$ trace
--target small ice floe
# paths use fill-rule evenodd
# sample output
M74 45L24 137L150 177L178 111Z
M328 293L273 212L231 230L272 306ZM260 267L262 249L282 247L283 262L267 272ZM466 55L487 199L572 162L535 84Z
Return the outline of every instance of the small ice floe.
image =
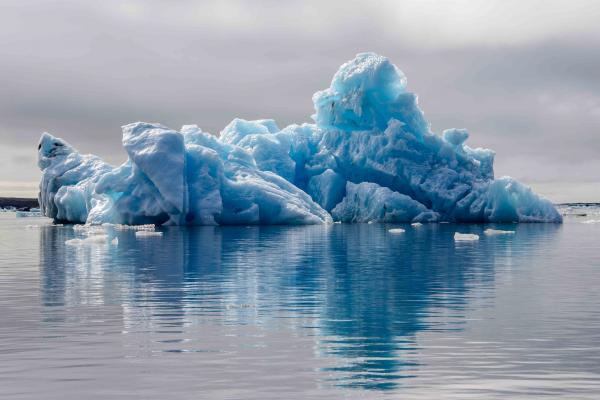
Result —
M501 235L510 235L515 234L515 231L509 230L499 230L488 228L489 229L485 229L483 233L488 236Z
M334 224L340 224L343 222L339 221L335 221Z
M163 232L153 231L149 231L139 230L141 231L136 231L135 234L136 238L156 237L160 237L163 236Z
M107 230L105 225L92 225L86 224L84 225L74 225L72 229L76 232L79 232L87 236L105 235L107 231Z
M423 224L419 222L414 222L416 223L411 223L411 226L417 228L422 226Z
M65 245L78 246L89 245L100 244L104 244L108 243L108 235L93 235L83 239L79 238L72 239L65 241Z
M155 225L153 224L133 225L129 225L115 224L117 225L113 225L114 229L118 231L123 231L130 230L138 232L139 231L155 231Z
M94 226L90 225L87 225L77 224L72 226L72 229L77 232L79 231L83 232L88 230L93 229Z
M455 232L454 236L454 240L457 241L475 241L479 240L479 235L475 234L467 234L456 232Z
M587 224L593 224L600 223L600 220L593 219L589 219L591 220L582 221L582 223Z
M392 234L400 234L405 233L405 230L401 228L392 228L394 229L389 229L388 232Z
M112 239L110 243L113 245L116 245L114 246L118 245L118 238L114 237L116 238Z
M98 229L91 229L87 231L84 232L84 234L88 236L105 235L106 233L106 231L105 230L101 228L96 228Z

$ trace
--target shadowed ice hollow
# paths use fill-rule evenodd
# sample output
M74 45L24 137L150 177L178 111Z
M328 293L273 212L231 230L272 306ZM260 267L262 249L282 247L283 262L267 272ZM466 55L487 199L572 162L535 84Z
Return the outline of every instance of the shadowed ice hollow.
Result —
M119 167L109 165L96 156L80 154L65 141L46 133L41 136L38 163L43 172L39 197L42 212L55 220L82 223L201 225L253 224L315 224L335 221L352 222L561 222L561 216L549 201L537 195L528 187L509 177L494 179L493 164L495 153L490 149L472 148L465 144L469 135L465 129L448 129L440 136L433 133L417 103L416 95L406 90L407 80L403 73L386 58L372 53L362 53L340 67L328 88L313 95L315 124L290 125L281 130L273 120L234 120L216 137L193 125L186 125L179 131L154 123L137 122L123 127L123 144L129 159Z

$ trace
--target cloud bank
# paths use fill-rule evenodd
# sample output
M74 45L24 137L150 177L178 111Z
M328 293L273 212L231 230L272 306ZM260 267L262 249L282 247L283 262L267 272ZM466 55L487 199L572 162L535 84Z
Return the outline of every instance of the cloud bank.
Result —
M34 194L39 176L35 163L37 139L44 130L63 137L85 152L94 152L116 165L126 158L119 145L120 126L136 120L157 121L176 127L192 122L216 134L235 116L250 119L273 117L282 125L310 120L312 92L326 86L338 65L361 51L371 50L386 55L409 76L408 88L420 95L420 104L436 132L452 126L469 128L472 144L496 149L496 175L513 175L556 201L599 200L600 140L600 25L600 3L593 1L501 1L471 2L463 1L342 2L278 1L237 2L233 1L179 2L139 1L74 2L4 1L0 18L0 88L0 138L0 195Z

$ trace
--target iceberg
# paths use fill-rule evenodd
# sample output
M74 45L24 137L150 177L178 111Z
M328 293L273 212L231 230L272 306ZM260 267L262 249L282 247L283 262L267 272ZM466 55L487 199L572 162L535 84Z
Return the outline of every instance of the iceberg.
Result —
M203 131L196 125L185 125L178 131L156 123L137 122L124 126L122 143L129 159L117 168L92 155L82 155L65 141L46 133L42 134L38 150L38 164L42 172L39 197L42 213L56 221L91 224L160 225L317 224L338 222L562 222L562 218L552 203L510 177L494 178L493 164L495 153L489 149L471 148L466 143L470 134L464 129L446 129L440 136L432 132L414 93L407 91L407 80L403 73L385 57L372 53L362 53L341 66L327 89L314 93L314 123L294 124L280 129L274 120L266 119L251 121L236 118L216 136Z

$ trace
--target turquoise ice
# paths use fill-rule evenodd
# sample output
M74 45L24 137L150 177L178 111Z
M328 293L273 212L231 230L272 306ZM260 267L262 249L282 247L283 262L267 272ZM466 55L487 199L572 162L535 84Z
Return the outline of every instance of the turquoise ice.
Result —
M65 141L43 133L39 148L39 165L43 172L39 199L44 215L62 221L97 224L101 223L195 225L258 224L315 224L335 221L352 222L561 222L562 218L552 203L510 177L494 178L494 152L488 149L472 148L466 144L469 134L465 129L447 129L440 136L432 132L418 104L416 95L406 90L407 80L403 73L386 58L372 53L362 53L340 67L328 88L313 95L315 124L291 125L281 129L270 119L251 121L235 119L216 137L193 125L186 125L179 131L157 124L139 122L123 126L123 144L129 159L116 168L91 155L81 155Z

